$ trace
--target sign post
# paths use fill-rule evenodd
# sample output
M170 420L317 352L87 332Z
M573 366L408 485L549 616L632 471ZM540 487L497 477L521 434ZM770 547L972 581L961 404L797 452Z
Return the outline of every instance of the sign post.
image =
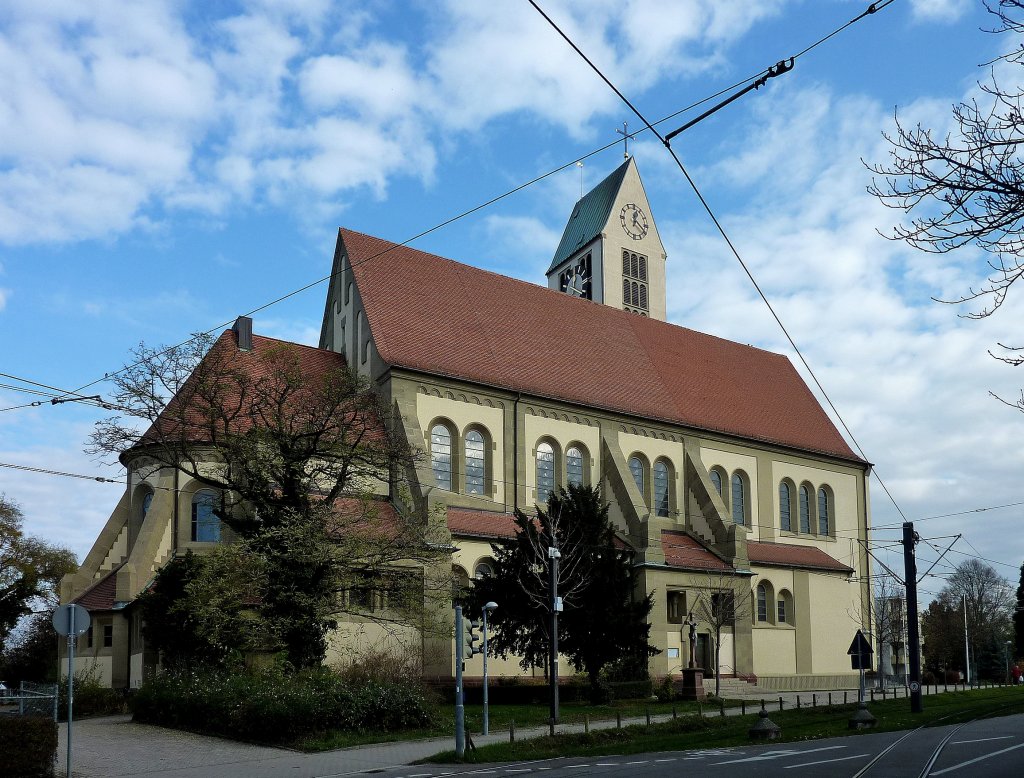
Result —
M66 774L67 778L72 778L72 738L74 661L75 641L78 636L88 631L91 621L88 611L80 605L72 603L58 607L55 611L52 618L53 625L58 634L67 637L68 665L68 675L67 679L68 689L67 741Z
M873 649L861 630L858 630L848 650L852 668L860 670L860 681L858 709L850 720L849 725L851 729L873 728L877 720L868 712L865 697L865 670L871 668Z

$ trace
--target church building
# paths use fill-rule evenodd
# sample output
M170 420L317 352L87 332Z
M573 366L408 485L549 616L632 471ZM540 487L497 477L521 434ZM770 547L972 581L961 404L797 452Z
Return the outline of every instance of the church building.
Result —
M714 629L700 623L694 648L700 665L723 676L756 677L759 685L782 689L838 688L856 684L846 651L855 631L870 624L869 568L862 542L867 539L869 464L853 452L786 357L668 323L667 318L666 253L633 157L628 159L574 205L543 285L527 283L347 229L339 230L319 344L310 360L340 360L372 381L394 410L394 420L419 458L409 495L389 495L392 508L444 515L450 537L452 576L464 582L491 573L491 541L512 535L512 510L531 511L554 490L571 483L599 485L621 540L634 548L640 591L654 593L650 640L661 651L649 661L651 676L679 675L690 650L686 619L702 592L727 589L736 602L736 619L721 635L720 666L714 667ZM129 605L171 555L223 541L214 528L173 518L194 510L195 487L166 472L149 489L129 467L128 488L79 572L64 581L63 601L78 601L93 612L94 632L80 651L113 686L137 686L156 658L147 653ZM335 647L422 651L425 674L445 676L453 672L452 646L427 652L427 639L410 630L401 639L363 625L341 624ZM491 662L494 674L523 674L515 660ZM247 332L245 322L224 335L235 342ZM468 675L481 674L479 656L467 663Z

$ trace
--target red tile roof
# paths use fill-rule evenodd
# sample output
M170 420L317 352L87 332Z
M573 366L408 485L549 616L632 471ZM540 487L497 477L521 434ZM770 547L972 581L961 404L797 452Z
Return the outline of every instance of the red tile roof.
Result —
M335 397L329 395L325 404L320 380L347 371L345 358L339 353L253 334L251 351L240 351L237 346L237 334L232 330L226 330L220 335L196 369L139 441L140 445L160 439L173 440L180 437L183 420L187 428L189 442L206 442L225 432L225 425L233 435L245 433L260 419L271 419L273 426L302 433L311 425L324 425L324 410ZM348 425L350 435L366 425L370 430L363 439L379 439L381 431L377 417L361 408L348 421L358 416L359 421ZM278 417L280 399L291 416ZM217 381L203 381L200 377L205 372ZM298 374L303 380L297 383L289 379ZM338 430L347 425L336 425Z
M378 353L389 364L546 397L859 461L786 357L570 296L342 228L338 234L348 254Z
M756 541L749 541L747 545L748 557L751 564L774 565L846 572L854 572L852 568L838 561L816 547Z
M510 514L449 507L447 511L447 525L453 535L472 537L495 538L510 538L515 535L516 527L514 517Z
M73 601L91 612L104 611L114 610L116 591L116 583L117 573L122 565L118 565L102 578L87 589Z
M689 535L681 531L663 530L661 534L662 547L667 565L687 569L729 571L731 567Z

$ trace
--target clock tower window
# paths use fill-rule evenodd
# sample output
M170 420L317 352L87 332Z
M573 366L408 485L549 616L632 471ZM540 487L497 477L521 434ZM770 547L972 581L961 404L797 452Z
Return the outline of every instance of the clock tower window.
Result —
M644 255L624 249L622 255L623 281L623 306L625 310L644 316L649 315L648 284L648 258Z

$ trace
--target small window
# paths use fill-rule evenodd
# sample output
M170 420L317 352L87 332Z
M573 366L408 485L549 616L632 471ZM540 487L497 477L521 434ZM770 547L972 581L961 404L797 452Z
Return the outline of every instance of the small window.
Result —
M475 578L479 580L486 578L494 578L494 570L492 564L487 561L481 561L476 565L475 572Z
M741 525L745 524L746 494L745 482L742 475L738 473L734 473L731 480L732 494L732 517L735 523Z
M644 493L644 469L642 461L637 457L631 457L628 464L637 488L643 496Z
M777 621L779 624L783 624L787 623L787 612L785 599L780 598L777 603Z
M829 496L827 492L823 487L818 490L818 530L819 534L828 536L830 527L829 524L830 517L829 504Z
M584 485L584 459L582 451L576 447L570 447L566 453L566 476L568 484Z
M792 596L790 592L784 589L779 592L777 603L777 624L793 624L795 615Z
M555 489L555 479L554 450L550 443L542 442L536 448L536 468L537 498L539 502L546 503Z
M485 440L480 431L474 429L466 433L465 440L465 462L466 492L469 494L484 495L485 479Z
M710 479L714 487L721 497L723 488L721 473L716 469L712 469L710 472Z
M654 465L653 476L655 508L656 515L660 517L669 517L670 490L669 485L669 469L666 463L661 460L657 460Z
M436 486L447 490L452 490L452 438L450 430L444 424L436 424L431 431L431 460Z
M214 514L219 502L219 497L216 492L209 490L201 490L194 495L192 502L192 529L191 540L197 542L218 542L220 538L220 519Z
M757 607L757 622L764 623L768 622L768 605L767 590L765 584L759 584L756 589Z
M805 533L810 533L809 491L806 486L802 485L799 490L799 505L800 527L800 532Z
M785 482L781 482L779 488L780 518L780 526L783 531L792 531L791 510L791 492L789 484Z
M670 624L682 624L686 613L686 596L685 592L679 591L669 591L667 594L667 619Z
M86 637L86 644L88 648L93 648L93 626L91 623L87 630Z
M108 648L113 646L113 624L107 624L103 626L103 647Z

